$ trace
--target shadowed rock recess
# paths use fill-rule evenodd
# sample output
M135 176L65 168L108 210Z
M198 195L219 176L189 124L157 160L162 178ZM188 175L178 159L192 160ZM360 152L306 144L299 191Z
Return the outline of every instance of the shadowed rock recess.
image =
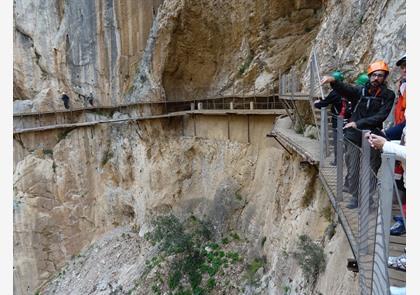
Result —
M14 294L171 294L336 294L359 294L357 275L345 269L346 261L352 254L344 233L339 225L334 235L329 232L335 222L328 199L318 180L316 167L302 165L300 155L288 153L266 134L287 120L270 116L249 116L246 132L247 119L222 116L198 116L193 121L190 117L96 125L97 126L14 135ZM92 92L97 104L106 105L127 102L157 100L182 100L218 94L268 92L278 89L278 75L293 69L303 78L299 86L308 89L308 62L310 53L316 48L322 74L341 67L349 82L374 59L386 59L392 68L389 84L393 89L398 72L393 65L405 51L405 1L365 1L207 0L123 0L69 1L15 0L14 5L14 112L64 109L59 93L67 92L72 107L83 106L85 96ZM299 242L313 243L315 261L320 261L320 268L303 268L299 263ZM150 239L162 216L173 216L172 226L178 224L159 239ZM173 228L181 234L168 241Z

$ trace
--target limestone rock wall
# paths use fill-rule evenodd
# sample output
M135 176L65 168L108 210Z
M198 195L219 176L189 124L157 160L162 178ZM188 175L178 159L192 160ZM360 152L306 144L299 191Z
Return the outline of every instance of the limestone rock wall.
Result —
M159 123L122 125L92 129L78 129L71 132L48 153L32 153L17 165L14 177L15 202L14 209L15 294L34 293L41 283L59 272L66 262L92 243L102 234L120 225L138 225L140 232L147 231L150 217L171 212L181 217L191 214L210 220L218 233L233 230L240 232L249 242L248 256L267 256L266 288L278 293L285 284L302 291L304 286L300 270L293 258L284 256L284 251L292 253L296 248L298 234L307 234L316 240L321 240L329 223L321 215L322 210L328 206L328 199L320 193L320 183L313 187L316 170L301 165L298 155L289 156L275 141L264 136L272 128L272 123L262 121L262 126L251 135L255 140L251 144L207 138L180 137L177 130L170 131ZM71 286L82 293L87 292L87 287L99 282L95 281ZM304 194L314 194L308 208L301 204ZM111 270L118 272L121 266L116 264ZM342 284L351 284L352 279L347 278ZM347 271L343 268L340 275L347 277ZM266 239L265 247L261 247L262 238ZM125 280L127 286L134 282ZM102 267L110 268L105 262Z
M84 96L88 96L92 91L97 104L108 104L121 102L123 95L128 89L146 44L152 22L162 0L131 0L115 1L111 0L73 1L56 0L40 1L19 0L14 2L14 111L62 109L62 103L59 98L63 90L70 95L72 107L84 105Z
M138 1L130 0L119 1L105 0L89 1L81 3L70 1L35 1L19 0L14 3L14 89L15 111L61 108L60 91L71 93L71 100L74 106L81 106L84 102L83 97L92 92L98 103L106 104L143 99L175 99L180 100L192 97L211 96L217 93L231 93L272 92L276 85L279 72L287 72L293 67L299 75L305 72L306 76L302 84L307 88L308 80L307 63L312 47L317 49L321 75L339 67L343 70L351 82L372 60L384 58L392 67L405 50L405 1L392 0L384 1L329 0L279 1L268 0L260 1L237 0L233 1L149 0ZM399 70L393 70L391 80L395 81Z
M396 81L399 77L399 68L394 64L405 54L406 46L406 25L405 21L406 13L406 2L397 0L379 1L360 1L348 0L340 1L330 0L323 16L319 32L315 38L313 47L316 51L321 74L327 74L336 69L343 70L347 82L353 82L359 73L366 71L369 64L376 60L382 59L388 62L391 71L388 83L392 90L397 90ZM309 85L309 71L306 72L305 86Z
M14 6L14 111L54 109L63 108L58 93L62 90L70 93L72 106L83 106L83 96L92 91L98 103L106 104L143 99L182 99L215 93L259 92L270 91L279 71L283 72L295 67L298 73L305 73L304 88L308 80L307 61L312 48L317 49L321 72L325 73L338 67L343 69L351 80L373 59L386 58L393 65L405 49L405 1L309 0L293 1L205 0L165 0L159 10L160 0L35 1L16 0ZM146 225L151 215L172 211L179 215L191 212L213 216L219 231L231 226L241 231L252 241L250 251L267 255L270 267L267 289L275 295L287 283L299 292L303 289L300 270L294 263L279 255L279 249L292 250L297 233L307 233L316 239L320 238L327 224L319 215L329 201L319 193L319 184L313 185L313 173L300 165L298 157L285 155L279 147L268 142L264 136L272 127L262 124L254 136L261 138L249 144L212 138L202 139L180 136L179 125L171 121L162 120L141 124L116 125L77 129L54 140L34 135L16 139L16 157L23 159L16 164L14 175L14 286L16 294L34 293L37 287L62 267L70 258L103 234L117 226L127 224ZM337 295L349 291L354 281L343 267L342 257L335 252L347 245L341 233L326 247L332 251L327 270L315 288L325 294L333 287L327 282L343 282L334 286ZM314 189L315 198L308 208L302 208L300 201L306 190ZM240 192L245 203L222 203L236 192ZM219 134L217 125L209 124L206 135ZM267 236L266 248L257 247L262 236ZM49 145L34 150L28 148L44 141ZM395 80L397 74L394 69L390 80Z
M292 66L302 67L319 26L323 7L321 1L314 0L306 1L246 1L242 0L230 1L215 0L209 1L176 0L164 2L157 19L156 26L151 32L151 39L141 66L133 85L133 91L128 97L134 98L140 96L152 99L163 99L180 100L192 97L211 96L217 93L260 92L271 92L279 72L289 71Z

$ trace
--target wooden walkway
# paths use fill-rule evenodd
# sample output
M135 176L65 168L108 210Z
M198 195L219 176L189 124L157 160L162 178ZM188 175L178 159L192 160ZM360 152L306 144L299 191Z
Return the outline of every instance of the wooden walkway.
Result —
M94 106L36 112L26 112L14 113L14 134L45 131L54 129L73 128L91 126L98 124L119 122L133 120L146 120L167 118L178 116L199 114L204 115L228 115L232 114L245 115L276 115L283 114L287 106L281 101L288 100L309 100L308 94L301 93L291 94L282 94L280 99L278 94L273 92L263 94L218 96L187 100L149 101L142 101L111 106ZM110 117L116 112L121 113L121 116L127 116L130 118L112 119L103 117Z
M35 112L18 112L13 114L14 117L31 116L65 113L88 111L116 110L129 108L135 106L167 106L201 102L205 103L209 101L222 101L227 105L226 109L230 108L227 103L237 100L236 102L243 100L258 102L265 102L269 99L279 99L279 95L276 93L268 93L264 94L239 95L220 96L216 96L204 98L181 100L150 101L142 101L126 103L115 105L104 105L90 106L66 109L57 109ZM280 99L293 100L308 100L308 94L298 93L293 95L287 94L281 95Z
M337 182L336 167L328 164L333 160L333 153L330 153L330 157L326 158L324 166L319 168L319 176L322 183L333 206L346 235L355 258L358 247L358 210L345 208L351 198L351 194L343 193L343 201L337 201ZM270 133L269 136L275 137L285 144L287 148L296 152L306 161L315 165L319 165L320 153L320 141L307 138L291 129L278 128ZM390 236L389 256L398 256L405 252L406 235L400 236ZM406 272L388 268L391 286L405 286L406 278ZM393 210L393 215L400 215L398 205L394 205ZM376 214L370 214L371 222L376 218ZM391 220L391 225L395 222Z
M268 136L277 138L281 142L287 145L289 148L297 153L307 162L314 165L318 165L319 163L320 145L318 140L312 139L305 137L301 134L297 134L293 129L278 128L272 131Z
M260 109L255 110L243 109L234 110L198 110L174 112L166 114L158 115L132 116L134 117L114 119L106 119L84 122L80 122L64 124L55 124L37 127L33 127L22 129L15 129L12 133L17 134L35 132L47 131L55 129L62 129L82 127L93 126L98 124L109 123L117 123L131 121L148 120L161 119L181 116L190 115L263 115L285 115L287 111L280 109L266 109L268 110Z

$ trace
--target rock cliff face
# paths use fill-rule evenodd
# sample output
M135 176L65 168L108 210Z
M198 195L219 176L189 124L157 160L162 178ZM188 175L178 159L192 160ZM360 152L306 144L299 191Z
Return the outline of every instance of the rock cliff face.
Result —
M318 28L323 9L321 1L312 0L308 1L200 1L190 1L166 1L159 14L155 29L151 31L150 46L147 50L150 57L144 60L134 84L130 98L143 97L175 99L184 99L190 96L213 95L217 92L227 93L272 91L273 84L280 72L288 71L293 66L301 67L310 51L310 43L314 38Z
M282 254L294 251L298 234L306 234L320 241L328 222L320 215L329 203L315 180L315 171L301 166L298 156L290 156L264 136L273 127L264 120L254 134L258 139L250 144L216 139L216 124L207 124L208 138L193 138L180 135L178 122L151 121L142 123L82 128L48 137L48 134L23 136L14 142L17 160L14 170L14 284L15 294L32 294L74 256L110 230L123 225L139 227L141 234L148 230L151 215L172 212L181 217L191 213L211 219L219 233L234 228L249 239L249 257L264 255L267 259L262 291L269 294L281 294L286 286L298 295L316 290L325 294L350 294L355 288L355 278L344 269L345 261L351 254L343 234L339 229L331 241L325 240L328 268L312 290L304 287L302 273L294 260ZM183 100L189 97L222 93L271 91L279 73L295 68L298 74L304 73L303 88L308 84L307 60L311 51L316 48L321 71L325 73L339 67L352 79L374 59L385 58L392 67L405 50L405 1L308 0L294 1L151 0L41 1L16 0L14 6L14 111L61 109L60 91L66 91L71 97L71 106L82 106L86 95L92 92L98 104L110 104L125 101L171 99ZM89 283L100 284L96 276L82 284L69 275L59 286L71 286L81 294L91 291ZM118 282L128 291L134 281L109 279L112 284ZM308 206L302 204L302 197L313 196ZM107 294L112 291L97 287L96 294ZM123 277L124 272L117 263L113 269ZM137 253L143 253L144 241L135 237L141 248ZM142 263L141 259L135 263L127 257L134 269ZM392 70L390 86L397 75L398 70ZM133 249L133 242L128 242L125 249ZM82 268L76 272L79 278L84 274ZM97 270L105 273L105 264ZM266 237L264 248L260 240Z
M367 66L374 60L382 59L389 63L391 71L388 81L391 88L396 89L396 81L399 77L399 69L395 64L405 53L406 44L405 1L356 1L346 0L344 1L329 1L323 17L322 25L314 42L314 48L317 54L321 72L326 73L335 69L339 69L343 71L346 79L350 82L354 81L360 72L367 71Z
M18 293L34 292L39 284L59 271L64 264L102 234L119 225L138 224L141 232L147 231L151 216L173 212L178 216L183 217L193 214L210 220L219 233L235 230L248 239L248 256L267 256L267 262L266 289L279 290L285 285L301 290L303 285L299 269L290 254L296 249L297 235L306 234L317 240L321 240L329 222L320 216L328 204L328 199L320 194L319 184L314 185L315 169L301 167L298 155L291 157L286 154L259 130L261 141L250 144L173 136L160 130L161 126L144 126L133 125L108 127L95 130L94 136L81 129L73 131L58 143L51 152L33 153L18 164L15 174L15 267L16 289ZM76 293L81 294L88 292L91 284L98 284L97 278L81 284ZM128 290L136 278L132 280L113 281ZM302 203L305 194L313 199L306 208ZM345 269L341 268L341 276L349 276ZM261 240L266 238L265 246L261 248ZM265 130L269 131L272 124L266 124Z
M60 0L56 1L34 1L20 0L14 2L14 89L15 111L57 109L62 107L62 103L59 99L62 91L68 93L71 98L71 104L75 107L84 105L83 96L88 96L92 92L98 103L108 104L120 102L134 76L137 65L143 55L152 22L157 12L161 0L134 1L130 0L116 1L109 0L76 2Z

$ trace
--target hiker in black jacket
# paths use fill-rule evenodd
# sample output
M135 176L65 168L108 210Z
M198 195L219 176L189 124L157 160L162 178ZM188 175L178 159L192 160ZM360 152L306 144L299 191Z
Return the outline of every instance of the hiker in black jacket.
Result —
M346 110L348 110L348 104L347 100L343 97L336 91L332 90L324 100L317 100L314 102L314 106L319 109L326 106L331 105L332 122L333 134L334 156L334 161L330 163L332 166L336 166L337 144L337 117L340 116L344 118L344 119L348 119L350 114L346 117ZM339 71L335 71L330 75L337 81L343 81L345 76Z
M389 73L388 65L383 61L377 61L368 66L369 81L362 87L354 86L337 81L334 77L330 76L323 77L322 84L329 83L333 89L350 101L354 107L350 120L344 127L344 131L346 150L346 157L349 157L347 163L349 163L348 168L349 190L352 194L352 198L347 208L353 209L358 207L359 169L359 150L362 140L362 130L369 130L373 133L379 134L382 129L383 123L388 116L392 108L394 102L395 96L394 92L387 88L385 81ZM370 154L370 166L374 173L371 177L371 185L370 190L373 192L376 174L381 164L381 155L377 150L371 149Z
M65 108L68 109L70 108L69 103L69 98L65 92L62 92L61 100L63 101L64 105Z

